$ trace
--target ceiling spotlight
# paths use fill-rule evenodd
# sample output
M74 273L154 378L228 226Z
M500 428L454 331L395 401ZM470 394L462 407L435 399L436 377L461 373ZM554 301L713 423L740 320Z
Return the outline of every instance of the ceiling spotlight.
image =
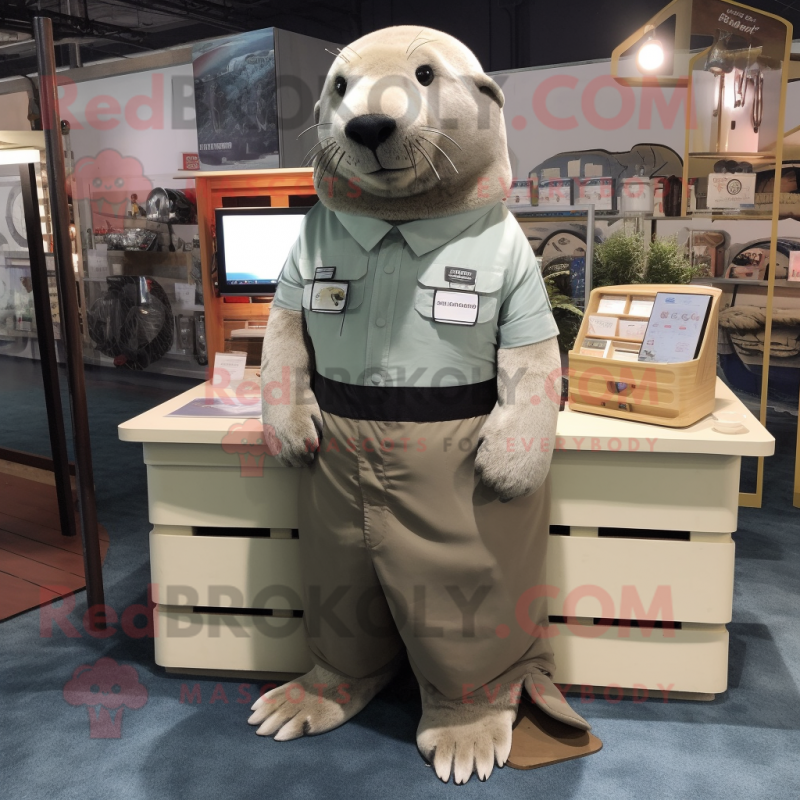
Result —
M665 57L664 47L658 39L649 39L639 50L637 56L637 62L640 69L645 72L652 72L658 69L664 63Z

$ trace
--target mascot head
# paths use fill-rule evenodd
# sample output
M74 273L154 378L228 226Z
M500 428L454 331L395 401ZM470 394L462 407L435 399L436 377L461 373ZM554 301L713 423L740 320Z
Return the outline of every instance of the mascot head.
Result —
M323 203L331 209L394 221L440 217L492 204L505 197L512 180L502 110L504 98L500 87L484 73L474 54L457 39L439 31L411 26L398 26L370 33L342 49L329 70L315 113L318 141L314 151L315 185Z

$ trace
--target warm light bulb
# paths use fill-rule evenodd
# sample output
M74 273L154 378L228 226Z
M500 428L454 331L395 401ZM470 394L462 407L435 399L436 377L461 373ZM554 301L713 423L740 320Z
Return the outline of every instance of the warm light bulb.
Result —
M665 57L663 45L657 39L653 39L646 42L640 49L638 53L637 60L639 67L644 71L651 72L659 68L664 62Z

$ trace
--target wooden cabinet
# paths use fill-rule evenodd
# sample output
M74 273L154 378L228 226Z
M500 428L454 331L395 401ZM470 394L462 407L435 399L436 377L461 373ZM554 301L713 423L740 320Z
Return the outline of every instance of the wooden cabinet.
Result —
M311 167L272 170L192 172L196 182L198 214L204 293L205 321L209 366L212 371L216 352L249 351L248 364L257 365L260 348L251 341L232 338L232 332L256 321L263 323L268 319L271 297L247 298L222 298L217 293L215 270L215 208L249 206L288 207L312 205L317 200Z

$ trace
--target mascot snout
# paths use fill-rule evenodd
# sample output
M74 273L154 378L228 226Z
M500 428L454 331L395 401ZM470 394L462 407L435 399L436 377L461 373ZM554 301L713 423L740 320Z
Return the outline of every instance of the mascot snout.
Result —
M352 119L345 125L345 135L354 142L365 147L374 152L397 130L397 123L394 118L385 114L363 114Z

